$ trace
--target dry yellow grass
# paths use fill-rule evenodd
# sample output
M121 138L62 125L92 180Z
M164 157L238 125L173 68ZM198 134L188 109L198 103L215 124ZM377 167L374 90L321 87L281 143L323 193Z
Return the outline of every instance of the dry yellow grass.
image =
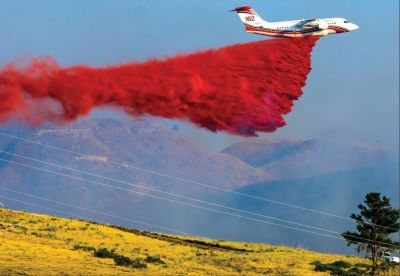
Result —
M200 238L186 237L136 231L128 231L107 226L69 219L9 210L0 208L0 275L126 275L130 274L141 275L293 275L330 275L326 273L314 272L314 265L309 264L318 260L324 263L329 263L340 260L353 264L367 262L363 259L338 255L322 254L301 249L259 244L218 241ZM115 265L114 260L94 257L92 251L74 250L75 245L112 249L119 254L133 259L138 258L144 260L147 256L160 257L166 264L159 264L147 263L147 268L143 269ZM218 244L221 248L211 244Z

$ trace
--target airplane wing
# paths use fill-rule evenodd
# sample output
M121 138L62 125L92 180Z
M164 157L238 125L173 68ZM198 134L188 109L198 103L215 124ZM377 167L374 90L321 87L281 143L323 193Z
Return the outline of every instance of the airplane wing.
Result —
M319 26L318 20L316 19L309 19L307 20L303 20L299 22L296 26L296 29L300 29L304 30L318 28Z
M310 19L306 20L303 20L298 23L295 27L297 30L304 30L317 29L322 30L327 28L328 27L326 23L325 22L321 22L317 19Z

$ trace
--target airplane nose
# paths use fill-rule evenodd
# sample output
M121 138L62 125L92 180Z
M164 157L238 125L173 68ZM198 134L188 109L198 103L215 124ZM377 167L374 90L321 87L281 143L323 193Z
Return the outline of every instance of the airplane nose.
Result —
M359 29L359 26L353 23L352 24L352 30L356 30Z

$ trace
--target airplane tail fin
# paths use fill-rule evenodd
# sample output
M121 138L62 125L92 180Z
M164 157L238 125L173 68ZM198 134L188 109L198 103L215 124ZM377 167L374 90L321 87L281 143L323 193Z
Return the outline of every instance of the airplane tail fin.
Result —
M253 27L258 27L263 25L264 24L268 23L268 22L262 19L251 6L242 6L241 7L237 7L230 11L236 11L239 17L244 24L246 28L246 30L248 30L248 26Z

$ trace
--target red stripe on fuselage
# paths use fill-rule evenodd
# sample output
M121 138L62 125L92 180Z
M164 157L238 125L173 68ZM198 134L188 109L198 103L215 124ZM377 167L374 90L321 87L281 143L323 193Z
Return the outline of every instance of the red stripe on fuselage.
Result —
M269 29L265 28L255 27L245 24L245 27L246 31L262 34L266 34L276 36L280 35L285 36L283 35L298 34L307 34L320 31L324 31L319 29L315 30L292 31L293 30L283 30L283 31L275 29ZM332 30L336 32L337 33L349 32L349 30L345 28L338 26L329 26L328 30Z
M266 32L278 34L300 34L313 32L316 30L310 31L295 31L283 30L283 31L275 29L259 28L255 27L245 24L245 27L246 31L261 32Z
M337 26L329 26L328 30L329 28L329 30L333 30L337 33L349 32L349 30L343 27Z

